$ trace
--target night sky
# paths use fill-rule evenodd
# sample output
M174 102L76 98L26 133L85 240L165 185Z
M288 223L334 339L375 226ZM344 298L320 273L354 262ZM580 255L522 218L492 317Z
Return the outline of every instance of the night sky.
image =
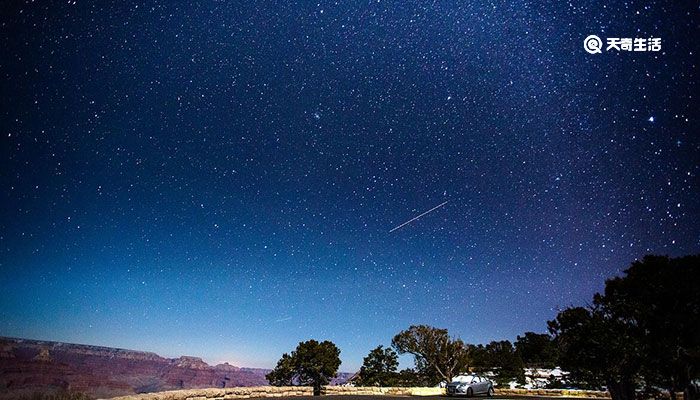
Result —
M546 332L546 321L567 305L586 305L607 279L647 253L677 256L700 252L700 140L698 94L700 10L696 1L557 1L388 1L310 2L218 1L190 3L79 1L3 2L0 11L0 118L2 207L0 213L0 335L150 350L165 356L191 355L245 366L272 367L281 354L307 339L332 340L341 349L342 371L358 369L365 354L411 324L423 323L445 328L470 344L514 338L526 331ZM590 34L606 37L662 38L662 51L586 53L582 41ZM390 233L391 229L446 201L445 205Z

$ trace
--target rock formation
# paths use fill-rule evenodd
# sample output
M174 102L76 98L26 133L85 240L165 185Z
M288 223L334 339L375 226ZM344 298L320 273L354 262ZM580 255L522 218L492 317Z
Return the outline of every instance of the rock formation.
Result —
M178 389L266 385L267 381L264 376L267 370L257 369L243 369L227 364L210 366L200 358L185 356L175 359L164 358L152 353L104 347L0 337L0 397L10 397L20 393L49 392L61 389L80 391L96 397L106 397Z

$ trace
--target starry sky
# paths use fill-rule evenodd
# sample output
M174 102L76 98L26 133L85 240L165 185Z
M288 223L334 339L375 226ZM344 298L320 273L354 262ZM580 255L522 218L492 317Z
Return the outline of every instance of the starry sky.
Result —
M165 356L191 355L245 366L272 367L281 354L307 339L333 340L341 349L342 371L354 371L368 352L412 324L438 325L471 344L510 339L526 331L546 332L546 322L565 306L586 304L607 278L619 273L635 259L649 253L677 256L700 252L700 154L698 84L700 11L695 1L348 1L265 1L135 2L74 0L58 2L4 2L0 8L0 185L0 335L93 344L153 351ZM661 52L585 52L582 41L590 34L606 37L662 38ZM446 201L444 205L393 232L393 228Z

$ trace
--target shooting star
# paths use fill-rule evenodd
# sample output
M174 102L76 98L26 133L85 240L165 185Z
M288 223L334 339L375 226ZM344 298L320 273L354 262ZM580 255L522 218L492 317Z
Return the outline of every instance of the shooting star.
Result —
M404 226L412 222L429 213L443 206L448 203L449 200L438 205L407 221L395 227L388 232L390 233L399 229Z

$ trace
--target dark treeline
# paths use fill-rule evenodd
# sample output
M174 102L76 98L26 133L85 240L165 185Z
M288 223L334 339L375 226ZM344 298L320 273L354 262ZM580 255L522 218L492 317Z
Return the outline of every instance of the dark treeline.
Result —
M514 381L524 383L524 368L551 368L557 365L569 372L567 385L587 389L608 389L613 400L629 400L662 396L660 389L668 391L674 400L676 392L683 391L686 400L697 400L700 375L700 255L675 258L648 256L632 265L621 276L606 280L604 293L595 294L590 305L583 307L570 307L559 312L555 319L547 323L548 333L525 332L512 343L507 340L475 345L450 336L447 330L424 325L412 326L393 337L391 348L378 346L366 356L355 383L371 386L432 386L466 372L492 372L499 386ZM331 342L303 342L291 355L285 354L268 377L272 384L310 384L318 389L335 375L340 364L339 351ZM398 357L401 353L414 355L414 368L398 371ZM563 382L550 382L551 387L560 387Z
M524 383L524 368L553 368L559 362L556 344L550 335L528 332L521 336L513 343L507 340L492 342L486 345L465 344L461 339L454 339L450 337L447 330L424 325L410 327L395 336L392 341L392 348L377 347L366 357L358 376L358 383L363 385L378 386L433 386L442 381L450 381L458 374L466 372L494 372L496 382L500 385L505 385L512 381ZM413 354L416 367L397 372L398 354Z

